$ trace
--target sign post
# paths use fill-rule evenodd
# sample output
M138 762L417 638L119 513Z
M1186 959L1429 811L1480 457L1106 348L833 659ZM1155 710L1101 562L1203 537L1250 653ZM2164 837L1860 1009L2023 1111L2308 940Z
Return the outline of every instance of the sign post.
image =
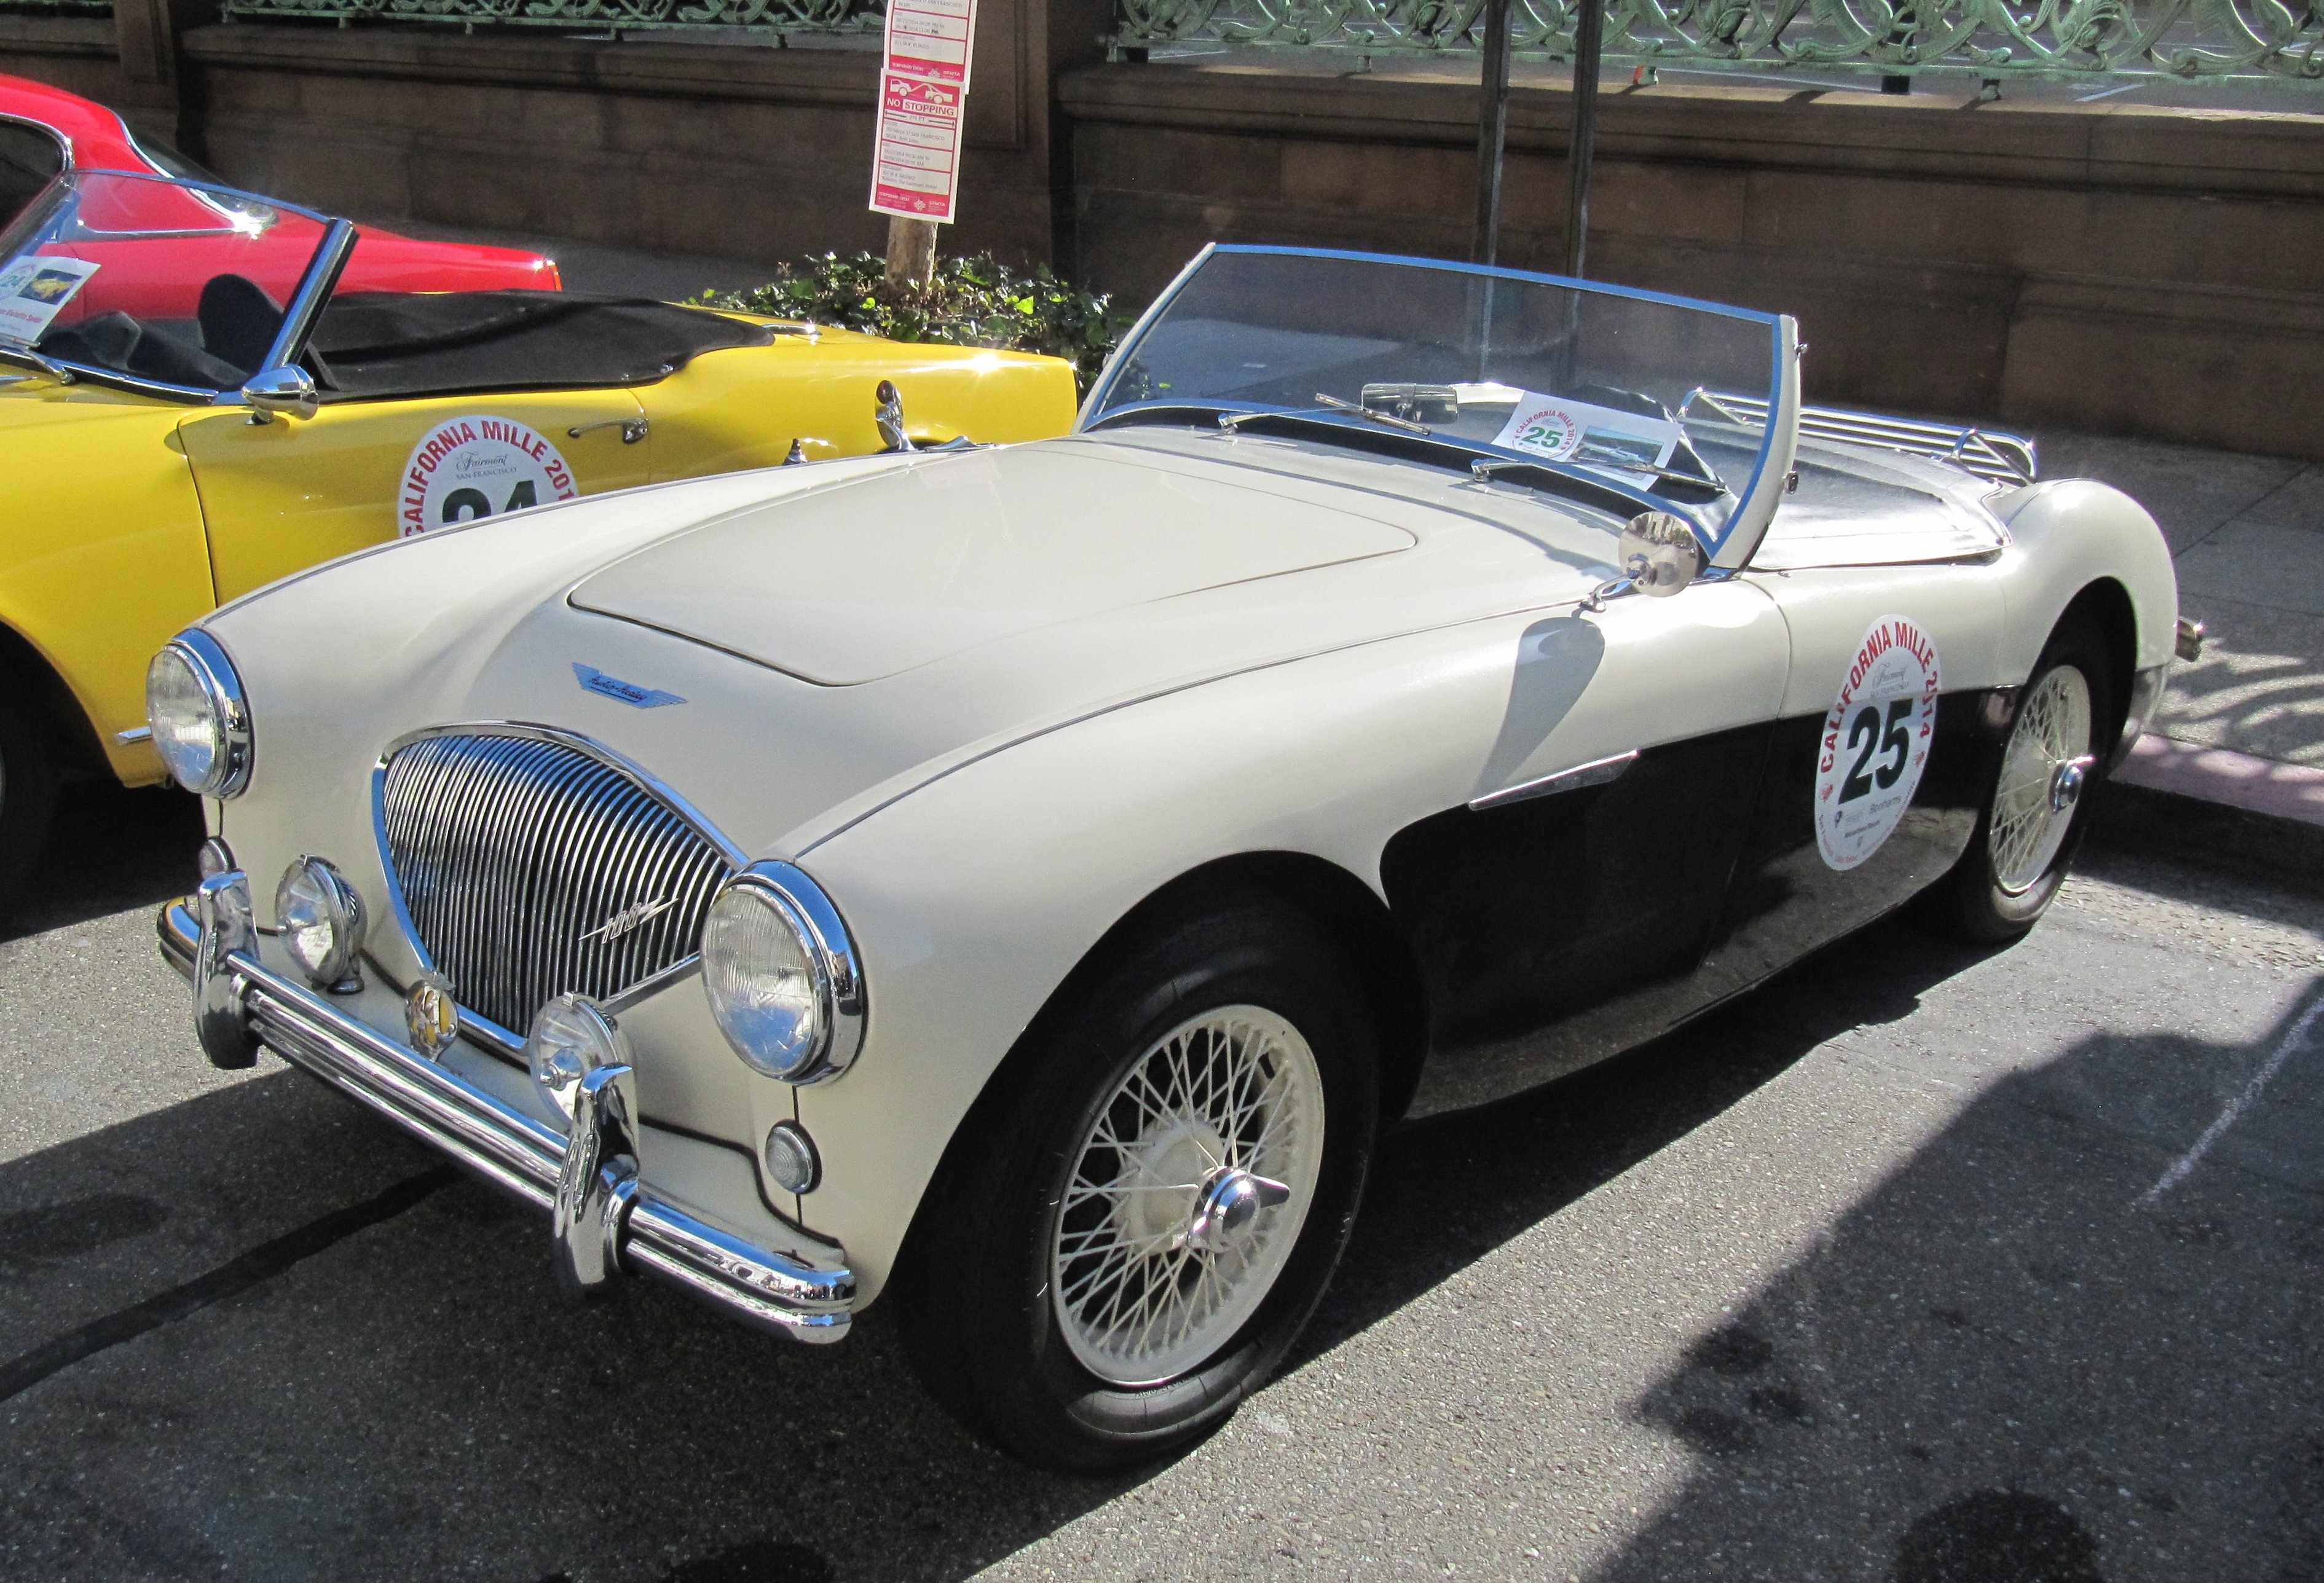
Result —
M936 225L953 222L956 215L958 175L975 18L975 0L890 0L886 24L870 208L890 216L886 272L890 282L925 284L933 277Z

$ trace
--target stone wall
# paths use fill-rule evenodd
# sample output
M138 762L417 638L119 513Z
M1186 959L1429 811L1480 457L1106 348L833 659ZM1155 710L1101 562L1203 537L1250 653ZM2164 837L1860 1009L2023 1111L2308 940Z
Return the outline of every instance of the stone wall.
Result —
M2309 391L2324 357L2324 118L2073 104L2036 106L1739 86L1636 88L1603 97L1591 215L1590 272L1605 280L1796 314L1811 349L1804 364L1811 400L2144 436L2240 450L2324 457L2324 406ZM1474 84L1388 78L1255 75L1246 68L1139 64L1069 71L1058 93L1073 127L1078 270L1092 281L1141 301L1204 240L1273 241L1462 257L1471 244L1475 129ZM1560 267L1567 94L1535 85L1512 92L1501 260L1523 267Z
M31 36L34 23L0 15L0 70L46 79L117 105L235 182L365 219L492 226L681 252L770 261L832 248L883 247L886 222L867 213L877 38L823 48L687 42L669 33L610 41L517 28L468 36L456 28L217 23L214 0L118 0L118 62L111 22L78 22L71 52ZM963 220L945 245L1025 260L1051 258L1065 187L1050 92L1057 62L1095 59L1107 0L982 0L963 172ZM132 36L161 40L158 92L131 80Z
M1812 398L1936 415L2135 435L2250 451L2324 458L2324 408L2307 389L2324 355L2324 115L2290 115L1825 92L1741 86L1636 88L1604 97L1589 260L1600 278L1795 313L1802 320ZM205 0L117 0L117 22L0 17L0 66L112 101L238 182L372 220L415 219L763 261L881 244L885 224L865 211L876 55L868 51L576 39L547 33L205 22ZM1098 64L1109 0L982 0L962 209L945 248L1050 261L1138 307L1205 240L1275 241L1465 257L1473 198L1474 84L1404 75L1324 75L1231 58L1219 64ZM1512 93L1503 261L1551 268L1561 259L1566 94L1538 81Z

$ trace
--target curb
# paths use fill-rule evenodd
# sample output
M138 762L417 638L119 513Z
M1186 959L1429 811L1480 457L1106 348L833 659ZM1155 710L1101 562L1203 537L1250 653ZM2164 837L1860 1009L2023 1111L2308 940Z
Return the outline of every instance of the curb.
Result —
M2099 844L2234 870L2262 879L2324 888L2324 771L2148 735L2138 741L2130 756L2101 787L2088 837Z

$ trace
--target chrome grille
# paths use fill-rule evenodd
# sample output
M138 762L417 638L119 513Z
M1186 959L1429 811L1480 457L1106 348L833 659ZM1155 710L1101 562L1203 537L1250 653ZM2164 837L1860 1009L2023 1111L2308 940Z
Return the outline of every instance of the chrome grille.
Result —
M572 743L530 734L467 732L424 736L394 751L380 775L377 808L384 854L417 943L449 980L461 1006L521 1037L541 1004L568 989L604 1000L679 964L695 953L707 906L733 867L721 849L637 776Z

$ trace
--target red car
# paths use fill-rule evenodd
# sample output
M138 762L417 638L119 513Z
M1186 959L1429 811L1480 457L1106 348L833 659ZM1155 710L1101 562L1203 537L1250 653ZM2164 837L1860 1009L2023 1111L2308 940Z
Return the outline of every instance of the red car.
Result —
M0 228L4 228L49 180L64 169L145 171L206 181L217 180L165 145L138 138L112 109L66 91L22 78L0 75ZM434 292L508 289L561 290L558 266L549 258L519 250L409 238L365 225L340 282L343 291ZM304 253L291 267L292 278L304 261Z

